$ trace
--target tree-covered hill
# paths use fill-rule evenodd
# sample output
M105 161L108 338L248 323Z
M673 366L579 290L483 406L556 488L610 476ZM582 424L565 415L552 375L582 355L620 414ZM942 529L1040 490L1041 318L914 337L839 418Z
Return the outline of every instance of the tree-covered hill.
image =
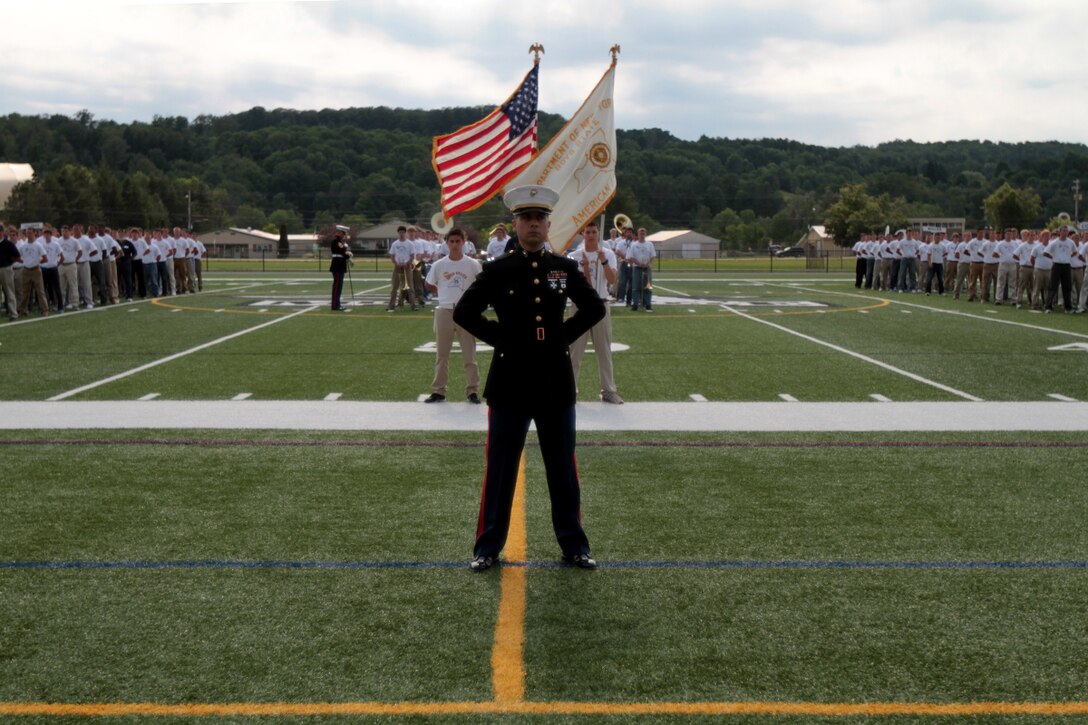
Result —
M3 214L5 221L100 222L116 226L185 225L191 192L193 224L199 230L230 225L261 227L284 224L294 232L340 222L361 226L397 216L426 224L438 207L439 192L431 163L431 138L480 119L490 108L451 108L428 111L384 108L302 111L255 108L231 116L159 117L149 123L98 121L87 111L72 116L0 116L0 161L32 163L38 174L33 182L18 187ZM973 141L930 143L895 141L872 147L827 148L778 139L751 140L703 137L695 141L683 141L659 129L618 131L618 194L608 214L622 211L647 228L695 228L737 248L795 240L807 225L820 222L844 185L862 183L871 194L902 198L908 214L967 218L969 226L983 223L983 200L1002 184L1031 189L1042 199L1041 224L1061 211L1074 212L1071 187L1078 178L1088 184L1088 146L1055 142L1009 144ZM458 220L482 228L502 217L501 205L495 200ZM541 146L562 126L562 117L541 113Z

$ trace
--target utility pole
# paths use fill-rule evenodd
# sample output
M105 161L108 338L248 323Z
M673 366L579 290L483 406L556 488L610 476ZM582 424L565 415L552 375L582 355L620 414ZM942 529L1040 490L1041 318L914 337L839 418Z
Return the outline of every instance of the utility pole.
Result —
M1080 185L1079 179L1076 179L1072 188L1074 193L1073 197L1074 203L1074 222L1079 223L1079 201L1081 200Z
M187 205L187 231L192 232L191 211L191 191L186 191Z

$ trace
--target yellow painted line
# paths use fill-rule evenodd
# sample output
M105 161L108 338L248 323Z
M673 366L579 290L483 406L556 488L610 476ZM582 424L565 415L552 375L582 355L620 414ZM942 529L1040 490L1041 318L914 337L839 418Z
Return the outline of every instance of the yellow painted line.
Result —
M1055 716L1088 715L1088 702L992 702L946 703L879 702L863 703L779 702L645 702L623 703L595 702L521 702L505 704L499 702L395 703L367 702L318 703L186 703L182 704L130 703L69 704L63 703L0 703L0 716L296 716L442 716L472 714L589 715L760 715L838 717L887 716Z
M502 567L501 572L501 589L491 662L494 699L498 706L517 706L523 702L525 695L524 638L526 603L526 569L522 567ZM520 459L511 514L511 521L505 549L505 557L511 561L527 561L525 450Z

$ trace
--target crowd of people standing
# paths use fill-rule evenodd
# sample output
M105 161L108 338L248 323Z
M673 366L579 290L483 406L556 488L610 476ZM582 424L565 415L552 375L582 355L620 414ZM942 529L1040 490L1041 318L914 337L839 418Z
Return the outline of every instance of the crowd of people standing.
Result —
M1088 287L1085 283L1085 271L1088 266L1088 241L1069 227L1063 226L1055 230L1006 229L1003 233L983 229L949 233L942 231L930 233L923 238L919 230L900 230L894 234L863 235L853 248L856 258L855 287L886 291L949 294L956 300L965 295L968 302L1003 304L1050 313L1059 303L1066 313L1085 313L1088 300Z
M33 310L40 316L102 306L140 299L203 291L203 260L207 254L205 246L189 232L179 228L113 230L102 225L62 225L59 231L50 225L20 229L10 226L4 229L0 244L0 284L9 321L28 316Z

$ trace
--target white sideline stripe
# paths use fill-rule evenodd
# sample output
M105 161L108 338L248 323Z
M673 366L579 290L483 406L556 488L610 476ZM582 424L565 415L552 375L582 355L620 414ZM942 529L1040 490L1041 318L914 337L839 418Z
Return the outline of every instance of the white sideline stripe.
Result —
M323 399L326 401L334 401L338 400L342 397L342 393L334 392L335 393L330 393Z
M870 397L877 402L881 402L885 403L892 402L890 398L880 394L871 394Z
M1088 340L1088 334L998 318L987 317L971 313L927 306L898 300L893 298L873 297L860 294L829 290L818 290L795 286L785 288L811 292L821 294L831 294L869 300L886 300L894 304L904 305L924 309L931 312L961 316L974 319L1026 328L1032 330L1076 337ZM1037 311L1032 310L1033 313L1042 314Z
M1053 399L1064 402L1079 402L1074 398L1054 393L1048 394L1047 396Z
M781 393L777 396L783 401L791 403L795 403L799 402L798 399L791 395L783 393Z
M243 392L236 395L231 398L232 401L241 401L246 400L252 397L252 393Z
M47 401L60 401L94 388L117 381L155 367L241 336L284 321L305 313L315 310L317 306L312 306L299 311L240 331L174 354L92 383L65 392L47 399Z
M829 348L882 368L973 402L981 402L982 399L964 392L867 356L793 330L773 322L750 315L727 305L722 306L737 315L758 323L766 325L806 340Z
M660 290L668 292L685 297L691 297L692 295L681 291L657 285L654 290Z
M1088 432L1088 402L1051 401L1005 402L795 402L627 402L623 407L594 401L577 404L578 431L777 432L950 432L954 431L1005 432L1016 430L1036 432ZM60 420L64 429L109 430L135 429L156 430L299 430L343 432L352 431L487 431L487 407L457 401L425 406L417 402L309 401L248 401L244 406L230 401L38 401L0 402L0 430L56 430Z
M690 394L690 399L695 402L703 403L708 402L707 398L700 394Z
M137 399L140 401L148 401L153 400L159 397L161 395L158 393L149 393Z

